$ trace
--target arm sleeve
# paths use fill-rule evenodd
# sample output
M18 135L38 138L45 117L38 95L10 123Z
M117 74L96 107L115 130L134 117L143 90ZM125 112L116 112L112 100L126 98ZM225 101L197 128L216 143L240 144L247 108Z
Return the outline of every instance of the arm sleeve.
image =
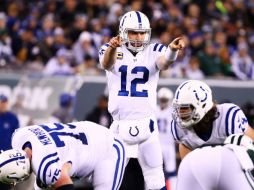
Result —
M168 48L164 45L159 43L154 43L156 44L152 44L152 51L154 54L155 57L156 55L156 65L157 69L161 70L160 69L161 66L159 65L163 56L164 56L167 49Z
M40 187L47 187L51 186L57 182L61 175L61 169L63 164L61 162L57 152L53 152L51 153L46 154L43 156L40 155L42 154L32 154L36 156L35 157L33 156L33 165L35 165L36 171L37 185ZM37 160L36 164L34 164L34 162Z
M231 135L229 134L239 133L243 133L247 128L249 126L248 121L245 115L241 109L238 106L234 105L227 111L226 117L225 128L227 136Z
M175 141L175 142L180 143L181 142L178 129L177 130L177 125L175 121L172 119L170 123L171 127L171 132L173 137Z
M104 57L104 54L106 50L109 46L109 44L107 43L103 45L102 45L99 51L99 60L101 68L102 66L102 61Z

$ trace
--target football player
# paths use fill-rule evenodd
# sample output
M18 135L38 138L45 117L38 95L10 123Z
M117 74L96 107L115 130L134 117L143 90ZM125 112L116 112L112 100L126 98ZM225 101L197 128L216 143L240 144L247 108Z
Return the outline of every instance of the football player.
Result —
M163 87L159 89L157 97L158 97L157 116L158 129L159 133L159 138L161 145L163 157L164 172L166 179L166 185L168 190L175 190L176 186L176 169L177 171L176 164L176 145L174 140L172 136L170 124L172 118L168 116L171 111L172 113L172 108L171 104L173 99L173 93L169 88Z
M77 122L66 124L62 124L58 123L42 125L34 125L18 129L14 134L12 138L12 145L13 149L8 150L0 154L0 180L5 183L14 184L26 179L33 171L36 176L36 180L35 189L46 188L61 190L74 190L72 178L77 178L91 177L93 181L94 190L108 190L119 189L124 171L125 153L124 146L120 140L114 138L113 133L106 128L91 122L85 121L83 122Z
M213 100L212 91L206 83L196 80L188 80L179 85L175 93L173 101L173 120L171 124L171 130L174 138L179 144L179 149L180 157L182 158L192 150L199 147L207 145L220 144L225 140L227 136L237 133L245 133L254 140L254 130L249 125L246 117L240 107L232 103L216 104Z
M241 189L248 190L254 190L253 170L254 172L254 162L253 158L254 152L253 142L252 139L245 135L233 134L228 137L225 141L226 145L208 146L202 148L198 148L188 154L182 161L179 167L178 173L177 190L187 190L191 189L200 190L215 190L213 189L222 190L237 190Z
M109 110L114 120L110 128L126 142L126 152L128 158L132 157L137 158L141 166L145 181L148 189L165 189L165 181L162 166L162 155L159 141L157 124L155 115L156 107L156 90L160 71L168 68L176 59L179 50L183 49L185 44L181 37L174 39L167 47L162 44L156 43L150 44L151 31L149 19L142 12L136 11L130 11L123 15L120 21L119 28L119 35L113 38L106 44L102 46L99 52L99 57L102 68L106 70L109 93Z

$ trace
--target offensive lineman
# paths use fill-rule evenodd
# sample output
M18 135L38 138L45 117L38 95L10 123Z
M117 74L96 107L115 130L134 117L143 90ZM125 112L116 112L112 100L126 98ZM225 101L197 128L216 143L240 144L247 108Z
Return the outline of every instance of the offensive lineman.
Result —
M102 46L99 52L100 64L106 71L109 93L109 110L114 120L110 128L126 142L126 150L128 158L133 157L137 158L141 166L147 188L151 190L165 189L165 180L163 175L162 162L162 155L158 135L157 123L155 115L156 105L156 91L160 70L165 70L176 60L178 51L184 48L184 42L180 37L173 40L167 47L158 43L150 44L151 30L149 20L142 12L136 11L130 11L123 15L120 21L119 30L119 35L113 38L106 44Z
M115 139L113 135L107 128L91 122L85 121L66 124L55 123L51 124L30 126L18 129L14 134L12 140L12 147L14 148L0 154L0 180L7 183L14 184L26 179L30 174L31 170L35 173L36 177L35 189L44 188L48 188L56 190L74 190L72 178L77 178L92 177L94 190L110 190L119 189L122 178L124 172L125 152L123 145L119 140Z
M179 149L180 157L182 158L191 151L199 147L223 143L227 136L237 133L244 133L253 139L254 139L254 130L249 126L248 121L242 110L236 105L232 103L216 104L213 100L212 91L206 83L196 80L188 80L179 85L175 93L173 101L173 120L171 124L171 130L175 141L179 143Z

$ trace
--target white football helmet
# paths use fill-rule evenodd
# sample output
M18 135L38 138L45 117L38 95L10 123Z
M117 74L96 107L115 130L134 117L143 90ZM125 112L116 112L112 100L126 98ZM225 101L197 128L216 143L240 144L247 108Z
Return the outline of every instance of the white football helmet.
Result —
M172 100L173 98L173 93L169 88L163 87L158 91L158 99L163 99Z
M190 80L183 82L177 89L172 103L173 105L173 117L175 120L180 126L180 127L187 128L192 126L193 125L198 123L213 106L213 103L212 92L209 86L203 82L196 80Z
M150 41L151 33L150 23L146 15L141 12L137 11L130 11L123 15L120 21L119 30L119 34L123 41L123 44L126 45L127 48L135 52L137 52L141 51L148 45ZM140 32L145 33L145 37L143 41L131 40L129 39L128 34L129 31Z
M10 149L10 150L5 151L0 153L0 180L1 182L13 185L26 179L30 174L30 161L28 157L27 156L25 151L21 150Z
M158 97L158 101L160 108L160 109L164 109L169 106L172 102L173 97L173 93L169 88L163 87L159 89L157 97Z

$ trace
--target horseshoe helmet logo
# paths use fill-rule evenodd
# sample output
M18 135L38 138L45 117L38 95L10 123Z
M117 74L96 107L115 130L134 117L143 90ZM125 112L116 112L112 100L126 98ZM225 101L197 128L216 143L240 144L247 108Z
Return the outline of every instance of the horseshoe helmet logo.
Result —
M201 91L198 93L200 94L198 94L196 90L193 91L195 94L196 99L201 102L205 102L207 99L207 93L205 89L201 86L200 87ZM200 92L204 92L202 94L203 95L199 95L201 94Z
M139 130L137 126L133 127L130 127L129 132L130 135L134 137L138 135L139 134Z

